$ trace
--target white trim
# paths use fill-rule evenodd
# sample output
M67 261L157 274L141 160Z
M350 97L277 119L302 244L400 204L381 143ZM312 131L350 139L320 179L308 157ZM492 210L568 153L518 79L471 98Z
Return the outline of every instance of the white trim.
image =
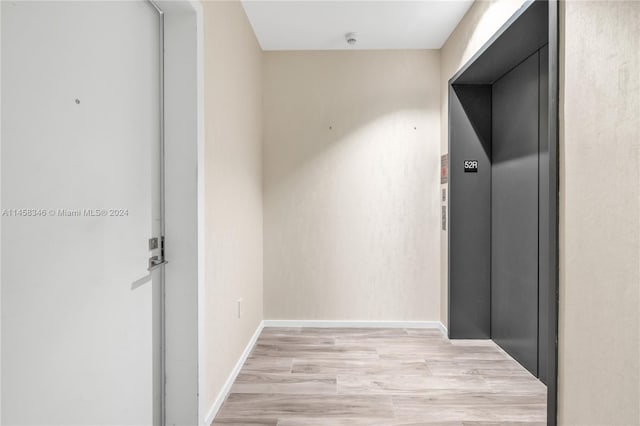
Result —
M1 275L2 266L1 243L0 246L0 318L2 318L1 306L2 306L1 300L2 290L2 284ZM2 384L1 386L2 380L1 367L0 370L0 425L2 422ZM2 151L2 143L1 136L2 120L1 101L0 104L0 154ZM2 364L2 349L1 326L0 329L0 367ZM0 47L0 81L2 81L1 76L1 72L2 68L1 59L2 56ZM1 219L0 222L0 241L2 241L2 232ZM1 18L2 12L1 14L2 8L0 3L0 23L2 22ZM0 26L0 46L2 46L1 39L1 23ZM0 177L1 175L1 154L0 156ZM0 197L0 209L2 208L1 195ZM1 94L1 84L0 87L0 99L2 99ZM1 187L1 177L0 179L0 189Z
M206 268L205 207L205 143L204 80L204 22L202 5L199 0L186 0L196 13L196 30L197 104L197 235L197 295L198 301L197 338L198 342L197 381L198 394L197 415L198 422L202 421L208 426L211 422L207 423L205 417L206 409L205 405L206 379L205 327L206 315L206 281L205 276Z
M265 321L261 321L233 369L229 375L225 383L208 412L204 420L204 425L210 425L214 419L227 397L236 378L240 372L244 364L254 347L265 325Z
M196 324L188 323L189 347L189 354L193 355L187 363L174 359L168 359L169 364L165 364L165 374L171 374L173 368L179 368L172 373L184 375L184 380L168 382L183 388L166 391L163 396L165 401L165 423L195 424L203 421L204 413L205 356L203 341L203 327L205 315L205 276L204 197L204 128L204 47L203 10L200 0L149 0L165 15L165 45L176 41L194 49L195 57L190 54L185 68L180 67L179 75L173 70L172 81L165 80L165 87L173 87L172 83L179 78L187 78L188 84L195 84L193 95L189 94L190 98L189 105L195 106L193 121L195 126L188 128L189 139L185 148L189 154L187 179L190 190L188 209L195 210L196 221L194 233L189 235L189 261L196 260L195 270L188 266L188 284L190 290L183 294L189 298L189 305L196 304L197 314ZM175 55L166 59L166 67L178 58ZM189 399L189 403L175 400L177 394L183 399ZM192 185L192 172L195 177L195 189ZM193 294L195 290L197 300L193 301ZM174 269L179 262L172 262ZM170 105L171 99L167 97L168 101L166 105Z
M440 324L440 328L445 337L449 338L447 337L449 336L447 327L441 322L439 322Z
M378 321L324 320L263 320L264 327L298 327L321 328L398 328L421 329L437 329L447 336L447 328L439 321Z

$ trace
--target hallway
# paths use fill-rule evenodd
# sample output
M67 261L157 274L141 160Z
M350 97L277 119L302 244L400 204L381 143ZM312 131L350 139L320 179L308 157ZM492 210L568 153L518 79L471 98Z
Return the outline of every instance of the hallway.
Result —
M444 424L448 425L511 424L546 424L546 387L490 340L462 340L450 341L437 329L395 329L265 328L244 365L215 421L213 426L248 425L278 426L309 425L348 425L352 426Z
M34 1L4 0L0 10L0 426L467 426L640 426L640 0L377 0L226 0Z

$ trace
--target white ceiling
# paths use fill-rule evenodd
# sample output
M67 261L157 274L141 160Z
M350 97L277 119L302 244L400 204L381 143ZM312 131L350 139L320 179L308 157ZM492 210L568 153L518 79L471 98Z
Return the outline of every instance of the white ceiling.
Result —
M473 0L438 0L407 1L399 0L375 1L345 0L341 1L320 1L302 0L294 1L244 0L242 3L260 44L263 50L325 50L348 49L440 49L473 2ZM352 46L346 43L345 36L349 31L357 33L357 43Z

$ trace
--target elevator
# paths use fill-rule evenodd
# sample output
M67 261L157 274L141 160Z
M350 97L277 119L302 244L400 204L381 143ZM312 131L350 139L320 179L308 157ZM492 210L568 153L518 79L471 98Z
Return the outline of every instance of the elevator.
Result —
M526 3L497 33L449 82L449 338L454 339L492 339L517 361L549 387L550 425L555 423L555 404L557 311L557 3L532 0Z

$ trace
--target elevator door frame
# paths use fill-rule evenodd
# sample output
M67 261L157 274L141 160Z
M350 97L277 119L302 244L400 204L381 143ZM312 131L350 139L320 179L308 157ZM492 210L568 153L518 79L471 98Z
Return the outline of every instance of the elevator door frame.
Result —
M558 192L559 179L558 154L559 150L558 121L558 1L529 0L525 3L496 33L449 81L449 169L451 174L449 182L449 203L451 203L455 191L463 189L455 187L455 177L453 171L458 164L453 164L455 157L452 147L452 139L460 129L452 128L452 108L461 107L460 101L452 106L452 96L456 96L454 86L475 85L479 91L483 85L492 85L499 67L504 67L502 75L535 50L540 49L541 45L534 49L531 45L543 42L530 36L532 28L536 28L536 20L545 19L549 30L544 34L537 34L545 37L548 48L548 156L548 205L548 251L544 260L548 262L547 288L541 293L548 303L547 329L539 335L546 337L547 355L547 424L552 426L557 424L557 358L558 327ZM460 253L452 252L452 231L455 226L472 228L471 224L459 224L454 219L455 207L450 204L449 209L449 305L449 332L451 338L457 338L455 327L457 316L468 315L464 320L468 322L473 313L463 313L464 309L452 309L452 300L462 289L452 287L452 268L454 272L454 280L459 279L461 268L452 267L452 262L456 262ZM470 113L482 114L482 101ZM473 129L480 140L484 129L474 126ZM476 295L485 292L485 288L475 286ZM464 279L469 279L469 271L462 271L468 275ZM473 191L468 191L470 196L474 196ZM527 48L531 53L523 53ZM461 244L457 242L456 247L460 248ZM473 287L465 290L474 291ZM522 53L522 59L517 58Z

